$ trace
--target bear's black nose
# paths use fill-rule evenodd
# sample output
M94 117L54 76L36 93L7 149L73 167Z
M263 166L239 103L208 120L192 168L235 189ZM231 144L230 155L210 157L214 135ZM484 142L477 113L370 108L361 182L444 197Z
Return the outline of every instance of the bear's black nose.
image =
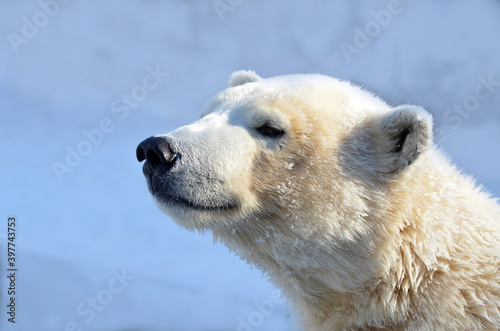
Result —
M168 168L172 166L178 156L174 153L173 153L167 139L163 137L154 136L146 139L139 144L136 150L136 155L139 162L146 161L152 169L164 166Z

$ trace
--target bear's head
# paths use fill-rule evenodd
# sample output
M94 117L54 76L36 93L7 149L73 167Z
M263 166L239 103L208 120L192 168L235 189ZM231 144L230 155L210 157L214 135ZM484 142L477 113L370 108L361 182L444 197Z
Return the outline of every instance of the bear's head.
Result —
M352 84L321 75L294 75L263 79L253 72L238 71L232 74L228 87L205 104L200 120L169 133L153 136L140 143L137 149L137 160L145 161L143 169L149 189L160 208L179 224L189 229L208 230L242 256L273 276L302 269L313 270L319 281L328 283L330 288L345 289L364 281L373 263L370 254L380 237L371 233L387 231L379 221L386 205L384 200L392 184L406 175L432 143L432 118L421 108L408 105L392 108L373 95ZM364 275L354 268L355 262L366 264ZM336 275L329 272L322 279L321 270L331 269L333 264ZM349 258L338 252L350 251Z

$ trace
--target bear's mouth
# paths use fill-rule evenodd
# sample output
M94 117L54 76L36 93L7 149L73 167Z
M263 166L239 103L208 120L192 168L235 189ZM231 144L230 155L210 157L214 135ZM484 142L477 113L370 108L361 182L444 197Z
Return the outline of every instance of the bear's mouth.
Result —
M152 191L153 196L161 202L164 206L179 206L200 211L226 211L238 208L238 205L236 201L218 202L208 202L202 203L194 202L190 200L178 196L163 192L156 192Z

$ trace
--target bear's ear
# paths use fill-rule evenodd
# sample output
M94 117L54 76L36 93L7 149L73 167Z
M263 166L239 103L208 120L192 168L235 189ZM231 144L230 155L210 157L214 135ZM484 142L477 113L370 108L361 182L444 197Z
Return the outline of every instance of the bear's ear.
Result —
M262 78L253 71L254 70L250 71L241 70L233 72L230 78L228 86L233 87L256 81L261 79Z
M395 108L387 114L375 121L375 142L377 151L376 156L379 169L382 173L391 174L397 174L406 168L416 160L419 155L432 145L432 116L423 109L417 106L408 105L404 105Z

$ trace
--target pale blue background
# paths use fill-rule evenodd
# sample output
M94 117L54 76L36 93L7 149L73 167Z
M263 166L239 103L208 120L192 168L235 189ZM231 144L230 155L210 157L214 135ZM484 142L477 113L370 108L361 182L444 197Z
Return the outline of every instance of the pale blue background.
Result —
M376 22L372 13L387 9L391 1L297 1L233 0L231 10L219 14L211 1L149 0L67 1L16 53L9 41L8 33L21 33L24 17L31 21L42 10L38 1L0 1L0 131L1 175L0 186L1 286L0 307L5 307L5 225L8 214L18 216L19 306L16 327L6 325L5 308L0 308L1 330L63 330L68 322L74 321L84 330L237 330L242 320L256 318L256 303L271 299L273 290L257 270L253 270L209 237L181 230L157 209L148 193L135 153L136 144L150 135L169 131L197 119L203 102L226 86L232 70L253 69L263 77L293 73L320 73L359 83L394 104L416 103L434 114L442 148L461 167L496 196L500 196L500 88L479 104L476 110L461 117L459 126L444 117L445 111L473 95L481 77L489 77L500 83L500 2L491 0L465 1L400 1L399 10L366 46L347 60L340 48L341 42L353 44L357 29ZM114 128L60 183L51 167L52 162L64 162L68 147L75 148L85 137L81 130L96 129L102 119L109 118ZM150 92L124 120L113 111L112 102L141 83L149 66L170 73L157 88ZM81 303L107 289L115 271L124 268L135 278L88 323L75 311ZM285 304L277 304L272 314L254 322L253 330L292 330L290 315Z

